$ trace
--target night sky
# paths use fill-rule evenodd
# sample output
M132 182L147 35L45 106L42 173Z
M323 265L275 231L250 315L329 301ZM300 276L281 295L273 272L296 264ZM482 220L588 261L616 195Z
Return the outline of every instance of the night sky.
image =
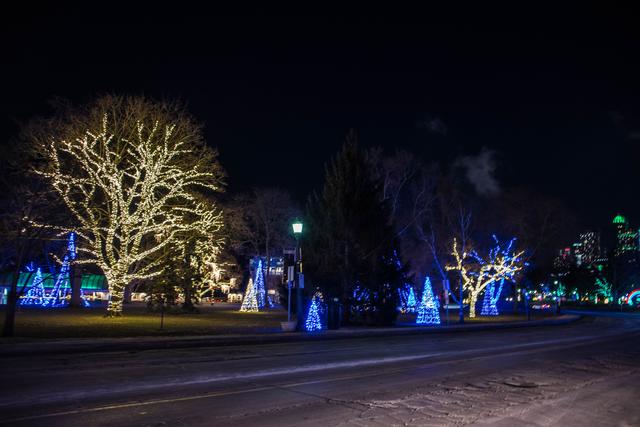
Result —
M447 165L461 157L477 155L484 147L497 153L496 177L501 187L523 186L564 199L588 227L605 227L616 211L625 212L634 224L640 224L640 210L636 190L640 175L637 165L640 142L640 66L637 20L631 10L526 10L468 10L461 6L459 11L409 10L368 16L271 16L252 10L245 16L224 16L191 9L189 16L176 12L157 17L115 9L103 14L86 10L44 9L2 14L3 56L0 135L5 143L18 131L17 123L48 111L47 101L56 95L80 103L107 92L181 98L187 102L192 113L206 124L207 141L218 148L233 191L255 186L278 186L290 189L300 201L321 184L324 163L337 151L348 128L355 128L363 146L382 145L391 153L397 148L409 149L427 160Z

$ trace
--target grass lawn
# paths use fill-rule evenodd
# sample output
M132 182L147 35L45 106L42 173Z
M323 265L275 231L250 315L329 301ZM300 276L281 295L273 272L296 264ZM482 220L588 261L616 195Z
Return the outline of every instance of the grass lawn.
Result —
M158 336L195 335L270 332L280 331L280 322L286 320L286 311L277 310L255 313L239 313L239 304L218 303L214 306L206 305L199 306L200 314L164 314L164 328L160 329L160 313L149 313L143 303L133 303L125 306L123 316L119 318L105 318L106 306L80 309L38 309L21 307L16 316L16 337L27 338L108 337ZM4 310L0 310L0 326L4 321Z
M80 309L42 309L21 307L16 316L16 337L11 341L38 338L77 338L155 336L209 335L280 332L280 322L286 320L286 310L274 310L256 313L239 313L239 304L217 303L213 306L207 305L198 306L199 314L165 314L163 329L160 329L160 313L149 313L144 303L133 303L125 306L124 315L119 318L105 318L106 305ZM507 314L495 317L481 316L471 319L465 316L465 323L504 322L522 321L527 319L524 314ZM401 314L396 323L401 327L409 327L415 324L415 314ZM531 316L532 320L550 316L549 312L532 311ZM458 312L450 311L449 316L449 325L458 324ZM4 321L4 310L0 310L0 326ZM446 314L441 312L442 325L446 325Z

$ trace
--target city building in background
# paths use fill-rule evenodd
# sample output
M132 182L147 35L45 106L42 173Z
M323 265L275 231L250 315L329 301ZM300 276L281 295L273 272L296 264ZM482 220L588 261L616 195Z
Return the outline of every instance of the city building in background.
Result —
M593 231L582 233L580 234L579 249L580 264L590 265L600 258L601 253L600 240L600 233Z
M619 214L612 220L616 230L616 239L615 256L619 257L624 256L632 256L634 259L638 249L638 231L633 229L625 217Z

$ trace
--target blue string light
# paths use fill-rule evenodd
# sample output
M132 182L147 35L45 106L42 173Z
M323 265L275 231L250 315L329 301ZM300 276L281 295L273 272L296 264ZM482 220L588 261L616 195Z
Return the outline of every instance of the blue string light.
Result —
M20 305L27 306L38 305L42 305L44 298L44 289L42 273L40 268L38 266L33 279L32 286L28 289L26 297L20 301ZM28 266L27 268L29 271L33 271L33 267Z
M408 283L405 284L403 289L398 289L398 293L400 298L400 311L407 313L410 312L412 313L416 311L417 302L414 290L412 285Z
M305 324L305 330L308 332L321 331L323 328L320 313L321 315L321 311L320 304L321 304L320 299L316 293L312 299L308 310L306 319Z
M426 276L421 301L418 307L416 320L416 324L421 325L440 325L439 303L438 300L434 297L432 288L429 276Z
M488 316L495 316L499 315L497 304L501 295L505 280L513 280L513 273L503 276L497 283L495 280L486 286L481 315ZM498 259L498 255L502 255L502 263L510 263L514 258L512 252L513 245L516 238L512 238L503 250L502 246L495 234L492 236L495 242L495 247L489 251L489 261L492 263L496 263Z

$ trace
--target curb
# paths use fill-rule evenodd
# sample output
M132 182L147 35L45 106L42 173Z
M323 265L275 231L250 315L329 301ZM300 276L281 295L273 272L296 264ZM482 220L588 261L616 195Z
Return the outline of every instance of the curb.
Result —
M456 333L544 326L554 326L572 323L582 318L582 315L561 315L556 318L506 323L468 324L433 327L398 327L378 329L365 329L361 330L341 329L309 334L298 332L244 335L178 337L165 338L105 338L98 341L78 339L74 340L5 344L0 345L0 357L14 357L40 355L81 353L116 352L133 352L153 350L226 346L255 345L330 340L359 339L370 338L450 333Z

